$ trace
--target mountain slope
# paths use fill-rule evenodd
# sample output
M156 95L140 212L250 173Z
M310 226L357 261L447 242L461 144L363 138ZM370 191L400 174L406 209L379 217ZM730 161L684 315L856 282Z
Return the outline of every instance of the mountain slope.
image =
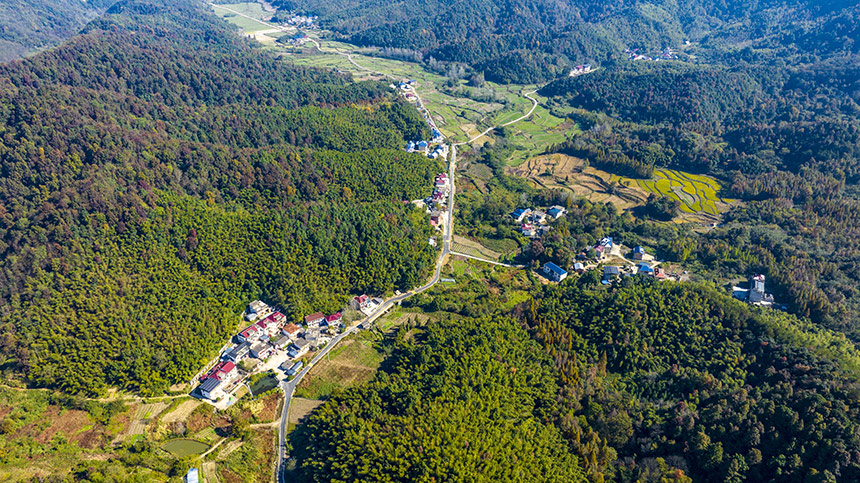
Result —
M115 0L9 0L0 4L0 62L8 61L22 56L28 53L54 46L73 36L88 22L105 11Z
M395 101L384 83L355 83L334 73L294 68L253 49L199 3L176 0L123 1L85 28L85 33L57 49L0 67L0 171L0 264L2 268L2 346L8 373L23 372L32 383L96 395L108 384L150 393L188 379L235 330L243 303L260 296L279 304L295 321L308 312L339 309L353 291L379 292L416 285L435 258L426 241L431 231L423 215L400 201L425 195L439 166L428 158L401 152L404 139L427 134L425 124L413 107Z

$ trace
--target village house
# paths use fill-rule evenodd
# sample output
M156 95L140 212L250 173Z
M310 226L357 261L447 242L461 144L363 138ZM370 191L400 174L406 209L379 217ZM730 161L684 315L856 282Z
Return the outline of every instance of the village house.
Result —
M291 344L292 340L290 336L286 335L282 335L282 336L272 343L273 347L277 350L283 350Z
M315 328L319 327L321 322L324 320L324 315L320 312L305 316L304 321L308 329Z
M555 264L551 262L547 262L542 268L542 270L546 277L553 281L560 282L566 278L568 274L565 270Z
M643 260L645 253L645 249L641 246L635 246L633 250L633 259L636 260Z
M217 379L213 378L208 378L200 384L198 388L202 396L207 399L214 400L215 393L219 389L223 382Z
M604 272L602 282L604 284L608 284L612 282L612 280L620 276L620 271L619 267L615 266L604 266Z
M365 294L358 296L354 297L351 302L351 307L355 310L360 310L368 307L371 301L370 297Z
M231 361L222 361L217 364L199 379L202 382L207 379L212 378L222 381L228 380L237 374L237 370L235 364Z
M292 323L288 323L281 329L281 333L289 338L294 339L298 337L300 333L301 329L300 327Z
M286 362L281 366L287 376L293 376L299 373L303 366L303 361L298 361L294 363Z
M343 316L339 311L338 313L327 316L325 320L327 326L330 331L338 330L343 324L342 323Z
M553 206L547 210L547 214L555 220L561 217L566 215L567 211L566 209L560 206L556 205L557 206Z
M531 212L532 210L528 208L525 209L519 208L510 214L514 220L519 223L523 221Z
M247 327L238 333L236 336L237 341L241 343L244 342L253 342L259 339L262 334L262 327L256 323Z
M547 214L542 211L537 210L532 212L529 218L531 222L537 224L542 224L546 222Z
M287 354L289 357L294 359L302 356L308 352L310 348L309 342L305 339L299 338L290 345L287 351Z
M532 237L536 234L535 228L533 225L529 224L522 224L521 227L521 231L523 235L528 237Z
M648 264L644 262L643 262L638 265L637 266L637 273L652 276L654 273L654 269Z
M584 273L586 271L584 265L580 262L575 262L574 265L574 271L575 271L580 274Z
M226 354L225 358L236 363L237 363L247 357L250 351L250 343L244 342L237 345L230 351Z
M251 346L250 351L251 356L261 360L267 359L269 357L273 354L274 350L271 345L263 342L259 342Z

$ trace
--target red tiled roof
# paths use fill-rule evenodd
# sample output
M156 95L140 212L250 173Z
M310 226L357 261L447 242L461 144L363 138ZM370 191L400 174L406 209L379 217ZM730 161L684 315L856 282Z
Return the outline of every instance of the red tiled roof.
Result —
M341 313L337 313L325 317L327 323L328 322L334 322L339 320L343 317Z
M283 330L290 335L294 334L300 330L300 328L296 325L292 323L291 323L284 325Z
M305 317L304 319L306 323L314 321L323 319L325 317L324 316L321 312L317 312L317 313L312 314Z

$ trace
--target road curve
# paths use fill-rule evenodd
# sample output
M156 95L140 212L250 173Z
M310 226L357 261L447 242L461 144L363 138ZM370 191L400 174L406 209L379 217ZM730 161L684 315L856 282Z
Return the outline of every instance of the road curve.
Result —
M527 113L520 117L511 121L504 123L498 126L494 126L487 129L478 135L466 141L454 144L454 146L469 144L486 135L491 131L498 128L507 126L523 120L531 116L538 105L538 101L531 95L536 93L536 90L525 93L524 95L534 103Z
M451 182L448 206L449 213L443 237L443 247L437 260L432 278L425 284L415 289L387 299L370 315L362 320L362 324L374 321L386 312L394 305L414 295L428 290L439 282L442 268L448 255L451 255L451 244L453 229L453 218L455 187L454 176L456 169L456 146L451 145L449 168L449 178ZM336 337L321 349L296 377L289 381L281 381L280 386L284 393L284 402L280 420L279 429L278 461L276 468L278 483L285 483L285 476L287 453L286 430L291 399L297 386L319 360L325 357L340 341L359 330L357 324Z

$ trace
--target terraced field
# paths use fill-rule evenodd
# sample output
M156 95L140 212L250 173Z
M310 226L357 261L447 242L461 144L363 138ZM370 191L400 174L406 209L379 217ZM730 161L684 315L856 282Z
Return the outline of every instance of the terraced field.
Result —
M656 170L653 180L635 180L639 187L648 192L672 198L681 202L681 210L688 213L705 213L718 216L732 200L724 199L719 195L721 188L720 184L715 179L701 175L696 175L673 170Z
M726 211L735 200L725 199L720 196L721 186L718 181L710 177L671 170L657 170L651 180L639 180L611 174L590 166L583 160L560 154L533 157L518 166L512 166L507 169L508 174L525 177L537 186L571 192L595 202L609 202L624 210L628 210L645 204L650 194L670 197L681 202L682 220L709 222L717 222L722 212Z

